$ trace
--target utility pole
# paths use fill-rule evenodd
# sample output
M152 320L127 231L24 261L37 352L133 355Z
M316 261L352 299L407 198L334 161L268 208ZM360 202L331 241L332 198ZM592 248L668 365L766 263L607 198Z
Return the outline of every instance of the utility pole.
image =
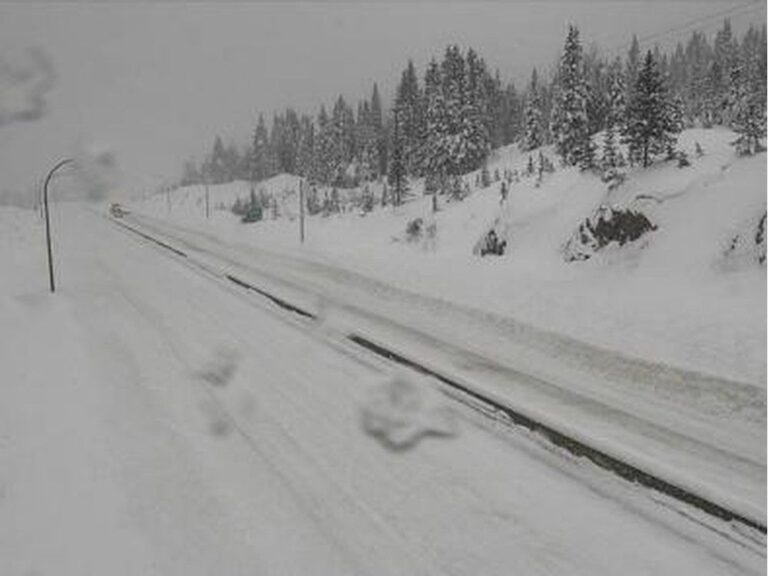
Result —
M71 159L64 159L54 166L45 178L43 190L43 198L45 221L46 238L48 262L50 289L51 293L55 293L54 271L52 253L52 244L50 231L48 197L48 185L54 173L67 164L74 161Z
M304 216L304 183L303 179L300 179L299 184L300 221L300 241L303 245L305 239Z

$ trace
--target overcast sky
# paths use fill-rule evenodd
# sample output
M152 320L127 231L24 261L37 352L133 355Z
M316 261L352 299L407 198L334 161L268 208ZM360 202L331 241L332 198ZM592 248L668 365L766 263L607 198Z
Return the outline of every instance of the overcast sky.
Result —
M601 0L590 2L513 2L281 3L117 3L0 4L0 190L29 188L57 158L84 147L113 150L121 167L123 190L135 191L179 176L183 158L204 153L216 134L239 144L246 143L259 111L269 114L290 104L298 110L316 112L320 101L330 103L341 92L350 102L368 95L375 80L387 98L409 56L420 68L450 41L475 47L492 68L498 68L503 77L524 84L533 65L548 67L560 51L568 21L579 25L584 43L622 51L634 32L640 37L668 31L698 18L736 8L731 20L737 30L766 21L764 1L742 11L743 1L638 2ZM37 60L26 51L33 46L49 56L56 74L52 90L40 80L48 111L42 115L28 111L3 124L3 65L35 67ZM671 43L687 37L692 27L655 37L651 42ZM694 26L711 32L721 24L721 16ZM6 74L6 78L36 80L29 74Z

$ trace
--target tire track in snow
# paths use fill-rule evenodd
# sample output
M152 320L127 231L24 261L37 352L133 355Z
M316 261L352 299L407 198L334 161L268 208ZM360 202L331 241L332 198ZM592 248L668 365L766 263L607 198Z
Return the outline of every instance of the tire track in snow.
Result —
M437 379L445 385L462 393L485 406L489 412L501 415L515 424L539 434L553 444L578 457L585 457L599 467L610 471L630 482L650 488L701 510L727 522L736 522L766 535L766 523L746 516L699 494L642 469L615 455L610 454L521 411L482 392L482 388L460 382L448 374L359 334L353 333L347 337L352 342L379 356ZM276 305L302 317L315 320L314 314L271 292L229 273L220 273L219 277L246 290L254 292L266 298ZM121 222L116 222L126 229L170 252L188 259L187 253L173 247L166 243ZM227 257L207 253L227 261Z

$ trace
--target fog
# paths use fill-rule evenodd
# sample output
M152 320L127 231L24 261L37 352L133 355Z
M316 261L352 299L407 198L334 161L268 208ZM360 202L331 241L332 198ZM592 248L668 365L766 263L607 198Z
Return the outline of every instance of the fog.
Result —
M548 70L561 47L568 20L580 26L585 45L597 44L606 51L623 52L633 32L649 43L672 43L685 39L692 29L685 24L696 21L696 28L711 32L723 22L721 14L728 13L736 30L765 20L765 5L733 2L552 2L528 3L286 3L44 4L4 4L0 10L0 198L29 192L57 160L77 154L83 142L109 142L111 163L121 165L120 193L146 192L179 178L183 159L206 153L216 135L242 146L249 140L259 111L267 116L287 106L312 113L342 93L350 102L369 95L373 82L378 82L386 105L402 69L411 57L420 69L450 41L474 47L502 77L524 85L533 66Z

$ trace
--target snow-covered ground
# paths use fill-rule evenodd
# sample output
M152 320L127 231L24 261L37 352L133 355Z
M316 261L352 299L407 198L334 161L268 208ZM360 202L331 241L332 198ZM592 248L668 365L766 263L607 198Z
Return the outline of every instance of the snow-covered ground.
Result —
M735 135L726 130L687 130L679 141L693 165L681 168L674 161L629 171L626 182L612 191L596 177L560 168L537 185L533 176L512 184L507 202L500 204L499 184L480 189L461 202L444 203L433 218L429 199L419 198L420 183L415 183L415 198L402 207L307 218L307 243L300 246L289 187L298 179L284 175L256 186L268 193L277 192L280 218L245 226L225 210L204 219L201 190L193 187L136 204L135 221L195 252L197 258L210 258L311 307L334 309L334 319L402 351L431 362L545 423L758 521L765 522L766 371L766 275L755 240L765 208L766 157L738 158L729 143ZM641 209L657 229L631 244L609 246L586 261L566 262L562 249L582 222L601 206ZM509 244L505 256L480 258L472 253L478 241L492 226ZM512 147L497 152L489 172L523 171L529 157ZM407 242L405 224L416 217L436 222L436 238ZM232 202L248 195L248 185L242 182L209 190ZM474 185L477 173L465 178Z
M206 220L202 187L185 188L133 204L134 211L213 234L220 238L346 268L415 292L499 314L625 354L763 386L766 379L765 268L755 262L754 254L725 256L735 235L754 236L755 226L765 211L766 156L738 159L729 143L735 136L726 129L688 130L680 137L680 147L688 153L692 166L679 169L674 162L658 164L647 170L630 169L626 183L612 192L596 177L570 169L547 174L538 188L532 176L512 185L506 205L500 209L500 182L485 189L475 189L476 173L466 177L474 192L464 202L442 203L436 217L436 240L410 243L405 240L406 223L419 216L430 222L430 200L421 196L421 182L414 183L414 199L398 209L380 207L363 217L359 210L341 215L307 217L305 245L299 245L295 177L282 175L255 187L280 198L277 220L268 209L263 222L245 226L226 210L217 210ZM630 206L638 198L658 229L636 243L621 248L611 247L586 262L564 262L562 248L581 222L601 205ZM473 246L495 223L508 240L508 252L501 258L472 256ZM512 146L498 151L489 164L491 174L509 169L523 173L529 157ZM223 207L249 195L249 184L241 182L209 188L212 206ZM697 141L705 152L701 158L694 153Z
M332 327L319 331L158 250L83 207L59 205L53 209L59 291L48 294L41 223L33 212L0 208L0 394L0 574L554 574L710 574L765 573L765 537L715 521L649 491L625 483L515 430L510 430L431 393L407 402L412 412L425 402L426 413L409 421L431 433L397 451L367 433L371 411L381 414L382 382L389 380L389 367L334 340Z
M762 523L765 516L765 388L716 378L633 359L549 332L542 332L505 317L460 306L409 292L324 263L307 261L217 239L145 217L129 217L131 224L186 252L188 260L221 277L231 274L319 315L323 325L344 333L362 335L453 378L513 409L600 450Z

